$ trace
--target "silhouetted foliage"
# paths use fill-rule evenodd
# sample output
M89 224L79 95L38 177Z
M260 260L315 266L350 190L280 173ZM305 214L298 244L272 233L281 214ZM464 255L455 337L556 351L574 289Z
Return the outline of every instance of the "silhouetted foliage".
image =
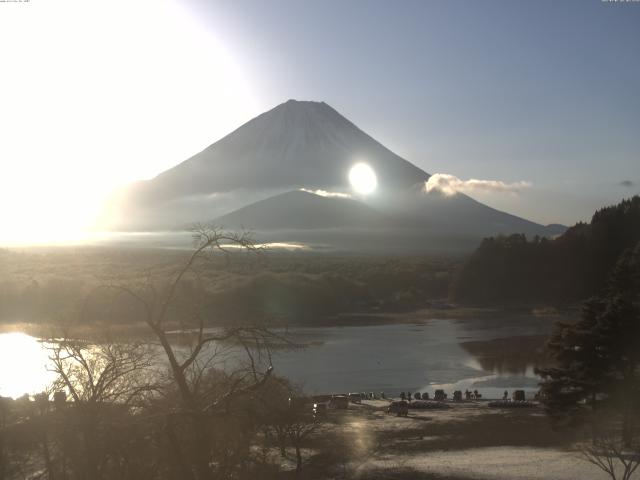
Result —
M559 424L581 423L587 420L594 422L596 418L603 415L620 417L623 442L629 444L637 433L636 426L640 409L640 241L634 249L626 250L619 259L602 293L585 303L582 318L574 324L559 322L548 343L548 348L555 363L553 367L537 370L543 379L541 392L548 412Z
M579 223L554 240L536 237L529 241L521 234L485 239L474 253L465 263L457 274L452 285L451 294L457 302L483 304L518 302L541 303L548 302L564 304L583 300L597 293L603 286L608 274L623 251L634 246L640 239L640 197L636 196L617 205L597 210L589 224Z

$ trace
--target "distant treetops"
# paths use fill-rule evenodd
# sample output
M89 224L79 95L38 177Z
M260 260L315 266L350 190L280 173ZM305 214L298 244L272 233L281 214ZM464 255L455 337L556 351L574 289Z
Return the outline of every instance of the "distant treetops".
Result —
M455 301L463 303L486 304L523 302L532 303L571 303L584 300L600 291L620 256L628 249L633 249L640 240L640 196L635 196L616 205L600 209L594 214L590 223L578 223L556 239L534 237L531 241L521 234L486 238L461 268L453 281L450 294Z

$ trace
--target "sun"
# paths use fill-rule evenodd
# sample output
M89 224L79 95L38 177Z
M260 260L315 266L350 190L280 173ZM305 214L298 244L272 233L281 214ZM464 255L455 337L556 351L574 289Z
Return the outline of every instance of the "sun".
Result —
M377 187L377 178L374 170L366 163L357 163L350 169L348 177L352 187L357 193L365 195L372 193Z
M0 91L0 246L84 242L92 232L108 229L112 226L103 208L115 189L130 182L152 178L227 133L230 125L241 124L260 110L251 86L252 78L237 62L232 42L206 27L185 2L148 0L124 3L77 0L57 2L32 2L24 8L9 8L0 0L0 45L12 48L0 48L0 63L3 72Z

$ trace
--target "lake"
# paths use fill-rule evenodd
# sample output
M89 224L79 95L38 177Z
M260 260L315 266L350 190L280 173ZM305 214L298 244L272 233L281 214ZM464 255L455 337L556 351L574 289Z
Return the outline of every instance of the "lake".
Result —
M288 329L293 341L311 345L302 350L278 351L273 354L274 373L287 377L310 393L369 392L384 392L395 397L402 391L433 393L435 389L442 388L451 395L454 390L479 390L485 398L500 398L504 390L524 389L529 399L537 389L538 378L534 373L534 354L513 353L513 349L498 352L490 341L494 339L509 339L548 334L553 322L547 318L509 318L456 320L450 319L432 319L416 324L394 324L388 325L302 328ZM47 371L48 353L38 339L21 333L0 333L0 395L15 397L25 394L41 392L52 379L51 373Z

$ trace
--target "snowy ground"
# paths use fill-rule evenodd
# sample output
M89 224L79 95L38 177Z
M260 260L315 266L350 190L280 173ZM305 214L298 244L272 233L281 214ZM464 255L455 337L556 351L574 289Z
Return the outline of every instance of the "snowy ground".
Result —
M523 447L493 447L452 451L437 451L424 454L384 456L370 461L358 468L361 478L366 478L368 472L374 469L395 470L405 468L409 468L417 472L431 473L447 477L456 477L473 479L548 480L605 480L609 478L606 474L584 460L574 452L551 449Z
M411 410L407 418L387 415L384 410L389 401L366 401L361 405L352 405L348 411L329 413L333 418L323 429L325 434L333 435L337 442L344 441L344 448L349 450L351 476L355 478L419 478L511 480L578 480L605 480L611 478L584 459L573 448L575 437L565 432L551 430L547 416L540 408L512 410L489 408L486 402L473 402L451 403L451 408L444 410ZM381 475L381 472L405 472L401 475ZM640 480L640 472L631 478Z

